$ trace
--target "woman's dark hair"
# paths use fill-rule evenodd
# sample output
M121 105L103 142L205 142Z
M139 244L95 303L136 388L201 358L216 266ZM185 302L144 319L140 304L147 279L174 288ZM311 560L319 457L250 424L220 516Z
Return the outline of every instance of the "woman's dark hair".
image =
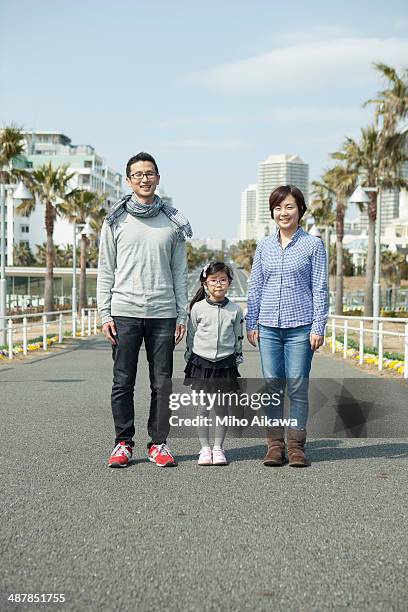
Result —
M150 162L154 165L156 173L157 174L159 175L159 172L157 164L154 158L148 153L144 152L141 152L136 155L130 158L126 166L126 176L128 177L130 176L131 166L135 163L136 163L140 161L145 161Z
M292 185L278 186L271 194L269 198L269 205L272 218L273 220L273 214L274 208L280 204L288 195L292 195L296 202L298 208L299 214L299 221L303 216L307 209L304 197L302 192L296 187Z
M206 296L204 285L209 275L218 274L216 273L225 272L231 284L233 277L232 269L223 262L219 261L209 263L205 265L200 274L200 287L192 299L190 303L190 313L193 306L196 302L204 300Z

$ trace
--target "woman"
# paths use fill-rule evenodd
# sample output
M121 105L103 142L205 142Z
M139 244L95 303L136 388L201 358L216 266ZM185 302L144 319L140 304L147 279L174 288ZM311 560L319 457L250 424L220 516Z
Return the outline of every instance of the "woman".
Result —
M306 439L306 426L308 415L308 382L313 354L323 343L328 310L327 271L325 250L321 239L311 236L298 225L306 210L304 196L300 190L293 186L280 186L271 193L269 200L271 215L278 226L276 233L263 239L257 246L249 283L247 323L247 338L253 346L259 345L263 375L274 391L284 389L286 382L290 401L290 419L296 419L296 426L288 428L287 445L289 465L295 467L305 467L307 463L304 450ZM267 453L263 461L264 465L273 466L285 464L284 428L280 426L267 429ZM277 408L270 407L268 417L283 418L283 400Z

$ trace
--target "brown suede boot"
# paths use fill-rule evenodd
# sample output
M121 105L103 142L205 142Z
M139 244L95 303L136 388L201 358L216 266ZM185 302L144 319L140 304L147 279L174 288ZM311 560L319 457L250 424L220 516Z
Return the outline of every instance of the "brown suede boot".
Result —
M267 447L267 452L263 460L263 464L266 466L282 466L286 461L285 452L284 431L283 427L274 427L267 430L267 438L266 438L268 449Z
M307 467L308 465L305 454L304 450L306 439L306 430L301 430L290 428L288 430L287 443L289 466L294 467Z

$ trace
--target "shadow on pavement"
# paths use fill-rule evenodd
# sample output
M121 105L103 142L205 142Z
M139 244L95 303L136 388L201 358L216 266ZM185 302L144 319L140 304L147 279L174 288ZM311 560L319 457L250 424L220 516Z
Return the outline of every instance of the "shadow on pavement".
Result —
M341 441L335 440L323 440L312 440L307 443L307 453L312 463L350 460L380 458L396 459L408 457L408 443L401 442L367 445L348 447L341 446ZM260 461L264 455L266 450L266 444L258 444L250 447L230 448L226 444L226 453L230 462L254 460ZM176 458L178 463L197 460L198 452L191 454L177 455Z
M341 442L337 440L323 440L310 441L307 445L307 449L312 462L327 462L341 460L370 459L375 458L383 458L394 459L408 457L408 443L400 442L367 445L348 447L341 446Z

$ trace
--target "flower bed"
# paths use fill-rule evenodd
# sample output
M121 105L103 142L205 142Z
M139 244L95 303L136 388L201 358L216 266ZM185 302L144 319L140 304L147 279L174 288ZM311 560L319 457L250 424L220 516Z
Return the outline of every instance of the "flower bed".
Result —
M43 349L43 338L39 337L28 341L27 346L27 352L32 352ZM46 338L47 348L54 344L59 342L59 337L56 335L51 335ZM17 344L13 346L13 355L18 355L23 354L23 344ZM8 347L3 347L5 348L0 349L0 360L9 359L9 354ZM72 333L66 332L64 337L72 337ZM81 333L79 330L76 334L76 337L81 337Z
M404 371L404 360L392 359L387 357L383 357L382 364L383 362L383 368L387 369L391 369L403 375ZM378 366L379 362L379 356L372 353L364 353L363 358L363 362L372 365ZM360 352L355 348L347 348L347 356L356 361L359 362L360 358ZM344 346L342 342L335 340L335 346L336 352L341 352L344 350ZM332 339L329 335L326 340L327 344L332 348Z

